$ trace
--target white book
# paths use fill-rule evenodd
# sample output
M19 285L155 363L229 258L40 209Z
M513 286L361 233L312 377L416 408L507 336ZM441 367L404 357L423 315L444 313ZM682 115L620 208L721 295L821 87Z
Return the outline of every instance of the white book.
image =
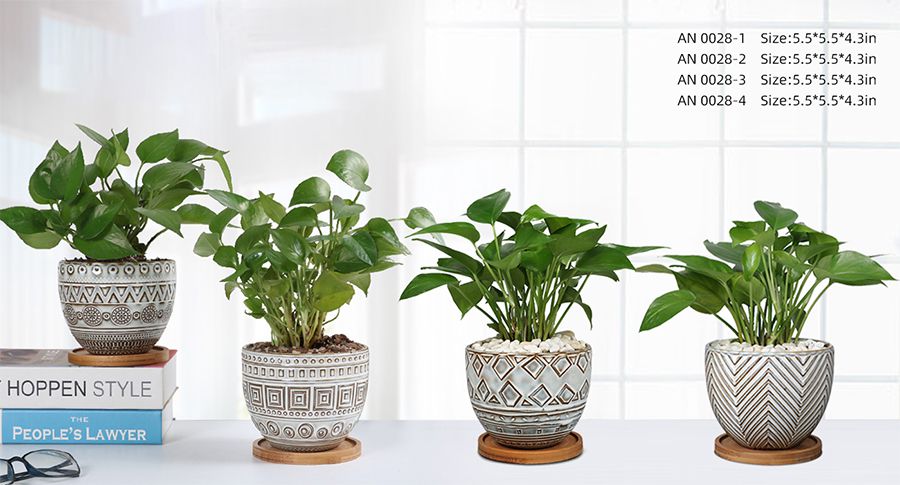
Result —
M162 364L134 367L87 367L70 365L67 360L68 350L56 349L0 349L0 409L141 409L162 410L176 390L176 351L172 350L168 361Z

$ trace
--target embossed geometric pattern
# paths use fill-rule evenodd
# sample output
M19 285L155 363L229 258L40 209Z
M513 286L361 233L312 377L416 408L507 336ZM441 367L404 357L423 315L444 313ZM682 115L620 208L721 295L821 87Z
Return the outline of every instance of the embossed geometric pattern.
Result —
M708 393L713 412L723 429L742 446L757 449L786 449L796 446L812 433L824 414L832 386L834 362L834 349L829 345L822 350L789 353L783 352L766 354L720 350L709 344L706 349L706 376Z
M589 347L584 351L559 354L516 355L473 351L471 346L466 349L467 385L470 390L470 400L477 417L486 430L501 444L521 448L542 448L554 445L568 435L578 422L586 403L591 375L591 351Z
M97 354L130 354L147 352L158 340L164 331L173 310L176 287L176 266L174 261L160 260L143 262L107 262L61 261L58 267L59 295L64 317L74 337L89 352Z
M242 374L245 387L245 401L253 423L273 446L290 451L320 451L334 448L347 436L358 420L366 400L368 373L368 350L342 354L316 355L285 355L254 352L243 349L242 354Z

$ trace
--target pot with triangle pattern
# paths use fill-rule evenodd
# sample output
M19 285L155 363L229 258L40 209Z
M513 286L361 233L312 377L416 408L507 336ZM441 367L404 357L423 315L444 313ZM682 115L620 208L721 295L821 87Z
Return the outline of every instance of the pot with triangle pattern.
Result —
M592 351L588 344L583 350L564 352L545 352L530 354L475 350L472 343L466 349L466 367L468 392L475 414L486 431L501 445L523 449L537 449L551 447L561 442L576 426L584 410L590 388Z
M739 349L729 345L729 339L709 343L706 347L705 361L707 390L714 415L724 430L739 444L747 448L765 450L789 449L798 445L811 435L824 414L832 387L834 363L834 347L822 341L810 349L798 350L766 349L762 351L749 349Z
M64 317L73 336L85 350L92 354L103 355L119 355L144 353L152 349L163 333L171 315L174 303L176 284L176 263L171 260L131 260L108 262L81 260L62 260L58 267L59 295Z

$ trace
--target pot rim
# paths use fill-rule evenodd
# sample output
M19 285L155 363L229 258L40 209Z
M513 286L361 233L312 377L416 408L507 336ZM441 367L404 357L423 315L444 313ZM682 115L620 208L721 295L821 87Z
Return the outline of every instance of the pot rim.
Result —
M367 345L356 342L358 344L363 346L363 349L356 350L348 352L318 353L303 353L299 354L277 353L265 352L250 350L247 348L259 342L250 342L241 347L241 353L251 354L264 356L268 356L292 358L314 358L350 355L356 355L369 352L369 348Z
M714 352L723 354L734 355L776 356L788 356L807 355L819 353L831 352L835 349L831 343L823 340L810 338L800 339L824 343L826 346L820 349L800 350L773 350L768 352L755 350L734 350L718 348L714 348L713 345L722 342L733 342L734 338L713 340L705 345L705 352Z
M480 339L466 346L466 351L478 354L489 355L518 356L552 355L576 355L593 351L591 345L584 341L586 348L581 350L551 352L547 351L535 353L500 352L490 351L482 351L476 350L472 347L477 343L481 343L485 339Z
M142 261L135 260L131 261L118 260L114 261L104 261L81 258L65 258L60 261L60 264L70 264L93 265L97 264L104 265L144 264L143 263L149 264L158 263L170 263L175 264L176 262L174 259L164 258L147 259Z

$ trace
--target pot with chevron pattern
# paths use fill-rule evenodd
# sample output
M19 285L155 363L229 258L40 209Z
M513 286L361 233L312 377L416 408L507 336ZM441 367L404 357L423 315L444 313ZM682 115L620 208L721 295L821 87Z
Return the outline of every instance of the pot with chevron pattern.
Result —
M811 435L824 414L832 387L834 363L834 348L829 344L811 345L808 349L796 350L768 349L762 351L731 344L729 340L720 340L707 344L705 353L706 383L713 412L720 425L738 444L747 448L763 450L777 450L793 448Z
M588 397L591 375L591 348L587 344L584 349L566 352L544 352L529 354L475 350L475 344L466 347L466 367L468 392L475 414L486 431L501 445L522 449L540 449L556 445L572 432L582 415Z
M83 348L91 354L110 355L141 354L151 350L165 330L174 306L176 283L176 262L171 260L129 260L109 262L81 260L62 260L58 266L59 295L63 313L73 336Z

